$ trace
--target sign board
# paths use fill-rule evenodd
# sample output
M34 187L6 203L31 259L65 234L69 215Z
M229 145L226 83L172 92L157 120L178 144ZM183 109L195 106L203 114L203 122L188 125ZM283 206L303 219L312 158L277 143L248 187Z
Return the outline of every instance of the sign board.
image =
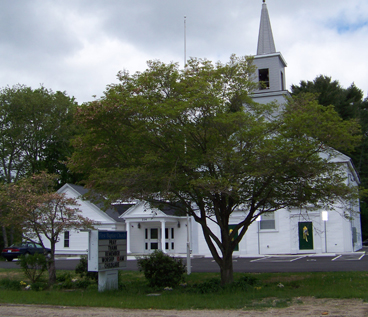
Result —
M122 269L126 267L127 253L127 231L105 231L91 230L89 236L88 268L88 271L104 271L116 269Z

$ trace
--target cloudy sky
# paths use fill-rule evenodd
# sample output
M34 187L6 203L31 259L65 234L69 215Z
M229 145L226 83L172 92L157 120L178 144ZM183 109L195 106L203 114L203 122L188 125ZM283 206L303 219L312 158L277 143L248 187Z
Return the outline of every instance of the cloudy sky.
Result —
M242 55L254 55L256 51L262 0L48 0L0 0L0 87L11 86L18 83L37 88L42 84L48 89L65 91L80 103L95 99L93 95L100 97L108 84L117 82L116 75L119 70L126 69L133 73L145 69L147 60L158 59L165 62L175 61L183 67L184 51L184 16L186 16L187 46L187 56L206 58L212 60L226 62L231 54ZM287 88L304 80L312 80L319 74L327 75L340 82L346 88L353 82L367 95L368 89L368 0L363 0L266 0L277 51L281 52L288 64L286 71Z

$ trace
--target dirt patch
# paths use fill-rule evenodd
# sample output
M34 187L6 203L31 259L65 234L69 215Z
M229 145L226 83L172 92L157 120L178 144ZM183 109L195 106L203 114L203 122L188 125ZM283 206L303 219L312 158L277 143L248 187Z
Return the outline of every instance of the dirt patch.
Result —
M350 316L355 317L364 316L368 316L368 304L358 299L345 299L341 300L335 299L317 299L310 297L296 298L289 307L283 308L270 308L263 310L188 310L183 311L171 310L133 310L110 308L49 306L31 305L20 305L0 304L0 316L19 316L42 317L51 316L62 317L91 316L112 317L117 316L132 317L136 317L140 316L145 317L152 316L156 317L160 316L169 317L187 317L191 316L202 317L220 317L224 316L231 317L251 316L255 317L266 316L321 316L346 317Z

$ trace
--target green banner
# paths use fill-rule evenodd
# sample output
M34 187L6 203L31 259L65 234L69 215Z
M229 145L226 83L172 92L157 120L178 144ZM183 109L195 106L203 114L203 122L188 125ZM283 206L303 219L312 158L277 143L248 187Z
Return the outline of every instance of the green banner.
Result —
M312 222L300 222L298 223L299 233L299 249L302 250L312 250L314 249L313 242L313 226Z
M236 226L237 225L229 225L229 234L233 231ZM236 245L233 251L239 251L239 244L236 244ZM236 231L234 238L238 237L238 232Z

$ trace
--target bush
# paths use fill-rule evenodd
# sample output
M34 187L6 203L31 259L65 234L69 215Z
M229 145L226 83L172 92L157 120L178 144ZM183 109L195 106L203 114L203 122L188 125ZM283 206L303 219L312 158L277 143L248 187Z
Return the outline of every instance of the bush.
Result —
M21 290L21 289L23 286L19 280L15 280L7 278L4 278L0 279L0 289L15 290ZM27 285L26 283L23 284Z
M48 283L44 282L37 281L37 282L31 284L31 290L37 291L41 291L47 289L48 287Z
M220 279L214 278L213 278L209 280L201 283L197 283L192 286L192 291L194 291L196 293L204 294L220 292L218 291L222 290L222 288Z
M138 258L137 263L140 271L143 271L145 277L148 281L151 287L175 287L179 285L184 280L185 266L179 258L179 260L175 259L164 253L160 250L156 250L148 256L142 258Z
M71 273L69 272L62 272L64 273L57 274L56 281L59 282L64 282L68 280L71 280L72 278Z
M88 263L87 256L81 256L80 262L79 263L76 267L75 272L77 274L82 278L86 277L96 281L98 280L98 272L89 272L88 269Z
M249 289L253 289L253 287L259 284L259 283L258 279L254 276L250 275L242 275L238 280L233 282L231 286L232 287L236 289L239 289L244 291L248 291Z
M46 258L43 254L39 254L35 253L34 255L21 256L19 257L19 261L17 263L21 268L23 272L26 276L31 282L32 283L36 283L41 277L44 271L46 271L47 267L47 262Z

